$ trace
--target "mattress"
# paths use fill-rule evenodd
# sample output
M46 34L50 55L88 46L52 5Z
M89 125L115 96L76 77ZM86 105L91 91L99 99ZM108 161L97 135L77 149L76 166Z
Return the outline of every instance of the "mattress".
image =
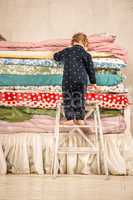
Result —
M7 106L25 107L40 108L53 108L55 109L59 100L62 100L62 94L60 93L55 93L35 92L23 92L19 91L19 92L14 91L6 92L8 91L4 92L0 92L0 105ZM128 105L128 100L127 95L106 94L92 93L87 93L85 97L87 102L88 103L92 103L97 102L99 106L103 108L114 109L123 109L127 107Z

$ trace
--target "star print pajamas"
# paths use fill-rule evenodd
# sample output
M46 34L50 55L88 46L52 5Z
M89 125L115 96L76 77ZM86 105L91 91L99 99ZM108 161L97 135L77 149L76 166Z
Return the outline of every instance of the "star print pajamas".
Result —
M73 47L67 48L61 51L54 54L54 58L55 60L63 63L64 65L63 78L62 82L63 102L64 110L66 119L68 120L72 120L74 119L79 120L83 120L85 115L84 96L86 92L86 90L88 82L88 75L91 84L95 84L96 83L95 72L93 65L92 59L90 54L88 54L82 46L78 45L74 45Z

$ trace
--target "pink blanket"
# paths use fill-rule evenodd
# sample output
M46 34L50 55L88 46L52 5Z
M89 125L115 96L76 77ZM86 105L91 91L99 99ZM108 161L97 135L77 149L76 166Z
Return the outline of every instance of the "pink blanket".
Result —
M14 42L0 41L0 50L23 50L42 51L59 51L71 45L71 40L69 39L58 39L54 40L47 40L39 42ZM126 64L127 62L127 52L123 49L117 46L118 45L114 42L116 37L112 35L106 36L108 35L90 35L92 36L88 36L89 44L89 50L93 51L104 52L110 52L112 53L114 57L122 59Z
M39 133L54 132L55 120L54 118L44 115L35 115L32 119L27 121L21 122L14 122L14 123L0 120L0 134L4 134L23 133ZM115 134L124 132L124 131L126 127L125 122L123 116L118 116L114 117L110 117L102 118L102 122L103 132L105 134ZM94 120L90 119L88 119L88 123L90 126L94 126ZM92 128L90 130L93 135L95 132L95 128L90 127ZM66 128L65 129L66 131Z
M52 39L54 40L50 39L52 40L47 40L39 42L11 42L1 41L0 44L0 48L23 48L27 49L34 48L53 47L66 47L70 45L70 41L72 40L68 39ZM88 39L90 43L96 43L109 42L113 42L115 40L115 36L111 35L107 36L108 35L102 35L98 34L100 35L94 35L88 36Z

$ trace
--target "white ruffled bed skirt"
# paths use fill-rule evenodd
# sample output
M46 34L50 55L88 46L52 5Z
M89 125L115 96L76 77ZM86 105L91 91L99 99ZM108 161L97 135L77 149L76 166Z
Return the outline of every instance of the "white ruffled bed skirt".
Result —
M0 134L0 174L12 173L15 174L35 173L40 174L50 174L53 148L52 137L53 139L52 133L36 134L22 133L20 134ZM104 135L107 151L109 172L114 175L118 174L125 174L126 171L128 175L133 175L133 140L130 134L114 134ZM59 160L60 165L59 169L60 173L75 174L88 174L92 173L92 174L96 173L96 160L94 155L87 155L89 154L81 155L75 155L71 154L69 155L60 155ZM70 136L64 134L61 139L64 143L63 146L76 146L81 147L86 145L84 140L80 136L75 134ZM95 136L90 136L92 140Z

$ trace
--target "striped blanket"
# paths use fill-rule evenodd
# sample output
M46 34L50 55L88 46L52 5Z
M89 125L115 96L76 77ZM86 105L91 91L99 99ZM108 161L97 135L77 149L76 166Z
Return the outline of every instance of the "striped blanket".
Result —
M37 66L41 66L56 67L60 65L61 66L62 66L61 63L58 63L53 60L47 59L26 59L18 58L20 59L12 58L0 58L0 65L20 65ZM125 67L126 67L126 65L122 60L113 58L93 58L94 67L97 68L110 68L119 69Z

